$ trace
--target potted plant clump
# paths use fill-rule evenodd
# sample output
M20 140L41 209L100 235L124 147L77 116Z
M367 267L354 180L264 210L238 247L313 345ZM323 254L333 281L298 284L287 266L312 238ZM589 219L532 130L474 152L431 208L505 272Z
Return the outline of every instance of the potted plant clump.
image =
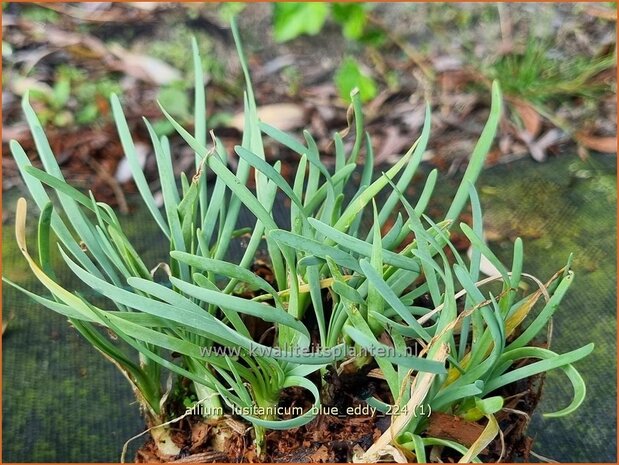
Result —
M405 194L426 148L430 132L430 109L420 138L394 166L375 177L371 139L364 133L359 98L353 94L354 142L347 152L341 134L335 134L335 169L330 171L321 159L316 144L307 131L303 142L260 121L236 26L232 27L246 80L245 124L235 171L226 164L230 155L216 136L207 137L203 80L197 44L193 43L195 62L195 133L187 132L162 107L162 112L195 153L195 174L174 179L170 144L145 120L156 158L164 205L158 208L141 169L118 97L110 98L114 118L138 191L170 246L166 264L145 263L126 236L113 208L70 186L63 177L37 118L25 97L22 105L45 170L36 169L18 143L11 141L11 150L40 215L36 254L25 239L27 201L17 201L16 240L30 268L51 295L38 295L5 280L45 307L66 316L77 331L119 369L131 385L142 410L150 438L137 454L136 461L315 461L400 462L512 460L525 450L524 433L542 373L559 367L575 388L572 402L561 411L544 415L558 417L578 409L585 396L584 382L572 364L592 352L593 344L559 355L547 349L539 339L574 278L569 263L544 283L523 271L523 241L515 240L511 269L504 266L485 245L481 209L473 185L483 165L501 115L499 84L493 85L490 117L471 156L464 178L444 219L424 214L437 179L436 169L429 174L420 195L411 204ZM49 258L56 250L79 280L105 298L95 303L58 284ZM281 162L267 163L263 149L264 135L299 155L292 184L281 175ZM473 248L469 258L461 257L450 240L450 231L459 228ZM289 201L289 227L276 222L272 212L275 202ZM248 237L239 263L226 259L242 234ZM237 229L240 209L248 209L256 220L251 229ZM460 212L469 203L472 210L472 225L456 224ZM481 259L495 265L496 275L480 278ZM257 253L264 250L268 259L256 273ZM531 281L534 291L526 293L522 281ZM362 227L362 217L371 218L370 230ZM215 173L214 182L207 182L207 172ZM255 189L247 187L251 175Z

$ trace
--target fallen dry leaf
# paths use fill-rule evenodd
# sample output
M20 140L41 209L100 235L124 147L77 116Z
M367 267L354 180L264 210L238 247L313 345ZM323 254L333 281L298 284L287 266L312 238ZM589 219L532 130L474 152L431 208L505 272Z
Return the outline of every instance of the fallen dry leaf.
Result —
M330 461L329 458L329 452L326 446L322 444L322 446L309 456L310 461L316 463L325 463Z
M617 153L617 136L604 137L600 137L587 134L578 133L575 138L580 145L592 150L604 153Z
M82 3L78 6L60 5L56 5L42 2L37 4L41 7L50 9L67 16L83 21L102 23L111 22L125 22L129 19L126 11L116 9L110 11L112 4L111 2Z
M34 90L46 95L50 95L52 91L51 87L47 84L30 77L25 77L17 76L9 81L9 88L14 94L18 96L22 96L28 91Z
M585 8L585 12L590 15L599 18L611 21L617 21L617 10L614 8L607 8L603 6L597 5L589 5Z
M46 43L54 47L66 49L72 54L76 51L91 58L106 61L109 59L109 53L105 44L100 40L94 36L83 33L78 33L67 31L50 25L30 21L20 18L18 23L22 31L29 35L36 41L41 41L43 38Z
M454 70L451 70L440 74L438 78L439 88L445 93L455 92L456 93L460 91L465 85L474 80L474 78L468 70L464 69L458 69Z
M126 4L134 8L150 12L152 12L164 6L168 6L168 2L129 2Z
M402 135L397 127L388 126L390 127L385 128L384 135L380 148L376 156L375 161L377 165L388 161L393 156L400 153L403 147L410 144L410 137L407 135Z
M304 110L300 105L292 103L283 103L281 104L273 104L262 106L257 109L257 113L260 120L265 123L283 131L286 131L302 127L306 124L306 114ZM244 117L243 113L238 113L231 119L230 126L240 131L243 131Z
M180 71L159 59L149 56L132 53L117 45L113 45L109 50L121 61L117 66L127 74L135 78L158 85L165 85L181 79L182 75Z
M485 427L477 423L465 420L457 416L439 412L435 412L429 418L429 422L427 432L428 436L455 441L469 448L479 437Z
M517 101L513 103L515 110L522 121L526 131L533 137L537 136L541 128L541 118L538 112L529 103L522 101Z
M196 422L191 425L191 443L192 445L190 450L193 452L197 451L200 447L208 441L209 437L209 433L212 428L212 426L204 422Z

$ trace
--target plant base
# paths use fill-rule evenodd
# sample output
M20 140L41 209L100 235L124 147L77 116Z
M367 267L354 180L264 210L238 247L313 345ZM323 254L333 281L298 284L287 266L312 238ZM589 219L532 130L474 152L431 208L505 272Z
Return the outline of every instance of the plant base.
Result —
M179 422L172 431L173 440L181 449L181 454L169 463L251 463L260 462L283 463L341 463L350 462L355 451L360 449L367 450L375 440L389 427L390 417L382 415L370 416L347 416L319 415L314 421L302 427L285 431L269 431L266 440L266 457L259 458L252 443L251 427L242 420L225 417L212 424L199 417L188 417ZM532 440L526 433L530 418L540 399L543 386L543 376L537 376L503 388L498 394L506 397L505 410L496 415L503 433L503 440L499 439L490 444L480 457L484 462L514 462L519 459L528 461ZM474 440L484 427L483 423L465 422L449 415L432 414L430 418L429 428L433 436L465 443ZM158 455L154 442L151 438L137 452L135 461L139 463L161 463L167 461ZM305 401L302 391L291 390L283 394L282 403L303 405ZM446 449L441 452L440 459L445 462L458 461L460 457ZM337 395L348 406L364 406L363 402L354 398L344 399L347 395L343 392Z

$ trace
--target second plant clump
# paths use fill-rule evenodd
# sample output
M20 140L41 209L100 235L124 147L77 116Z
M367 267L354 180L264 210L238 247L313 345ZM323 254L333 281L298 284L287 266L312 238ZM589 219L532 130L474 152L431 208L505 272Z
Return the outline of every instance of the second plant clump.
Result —
M389 399L369 396L364 401L381 411L395 411L390 428L354 460L374 462L384 458L424 463L435 448L451 449L465 462L478 461L481 453L501 433L495 415L504 405L498 390L509 384L559 367L574 386L573 401L562 410L545 416L563 416L575 410L585 399L585 383L572 364L592 352L593 344L560 355L533 343L544 330L574 278L569 263L545 284L523 272L523 244L515 240L511 270L505 267L484 243L482 215L474 184L492 142L501 113L500 90L495 82L489 119L474 150L462 182L445 217L436 222L424 214L437 180L437 170L430 172L413 206L404 195L419 165L430 135L430 108L421 137L395 165L379 176L374 176L371 140L364 132L359 98L353 94L355 136L351 151L346 150L341 133L334 136L335 169L332 173L321 159L316 143L307 131L303 142L259 121L246 62L234 23L233 30L246 80L245 123L236 171L230 168L225 147L213 133L209 143L205 115L205 93L197 43L193 43L195 70L195 133L189 133L162 108L166 117L195 153L195 176L175 180L169 140L158 136L145 118L155 152L163 199L163 209L158 208L140 165L119 100L112 95L111 103L120 138L141 197L169 243L169 262L155 266L145 263L130 242L112 208L66 184L37 117L25 97L23 107L45 170L36 169L18 143L11 141L11 150L33 199L41 212L37 232L38 257L30 254L26 242L26 200L18 201L16 228L17 242L31 269L52 297L35 294L5 279L44 306L67 317L76 330L120 370L130 383L144 413L160 459L172 460L182 452L169 433L180 400L171 386L183 386L184 397L189 392L207 421L216 422L221 412L240 414L252 427L257 454L264 456L267 429L292 429L311 422L316 416L327 381L326 370L375 366L388 387ZM471 446L427 435L427 418L419 410L452 414L483 424L483 431ZM55 239L64 262L84 284L106 298L107 304L96 304L58 283L51 265ZM267 135L300 157L292 186L281 176L281 162L266 163L262 136ZM313 398L313 407L293 418L283 419L273 414L283 392L295 386ZM471 259L463 260L450 240L450 231L468 201L472 209L472 226L458 225L472 244ZM265 245L273 280L250 271ZM290 228L275 222L273 208L284 199L290 203ZM249 237L239 263L227 261L228 253L242 235ZM252 228L237 229L240 209L248 209L256 219ZM497 275L480 279L481 257L495 265ZM522 293L524 279L534 283L534 292ZM370 231L362 231L363 215L372 219ZM50 187L59 201L54 205L44 187ZM214 183L207 183L207 170L217 175ZM357 175L362 150L365 154L362 171ZM126 344L109 341L108 332ZM226 441L213 441L212 448L221 447ZM264 322L259 332L251 321ZM162 374L168 375L168 384L162 385ZM252 173L255 191L248 187Z

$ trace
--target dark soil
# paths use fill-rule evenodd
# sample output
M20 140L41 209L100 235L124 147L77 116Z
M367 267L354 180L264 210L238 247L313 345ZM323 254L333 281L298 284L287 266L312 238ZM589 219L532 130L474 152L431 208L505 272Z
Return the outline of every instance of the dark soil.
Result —
M226 462L231 463L251 462L284 463L351 463L354 453L366 451L389 427L392 417L378 412L374 415L364 414L362 408L367 406L364 399L373 395L388 403L394 403L386 382L371 376L371 371L378 367L374 361L356 369L328 367L321 381L318 372L309 378L318 385L322 385L321 400L323 412L308 424L298 428L281 431L268 431L266 437L266 451L263 457L259 457L252 439L252 428L240 417L226 416L221 420L209 424L200 416L186 417L176 425L173 436L182 453L173 462L186 463ZM526 433L531 416L540 401L544 378L543 373L507 386L490 395L501 395L505 400L504 409L495 415L502 433L479 456L485 462L513 462L517 459L528 460L532 442ZM452 414L431 412L424 435L458 442L469 448L484 430L486 421L470 422ZM279 407L300 407L307 412L312 406L306 392L299 388L288 388L281 393ZM136 454L136 463L163 462L151 438ZM255 335L273 333L260 321L256 320L250 329ZM254 265L254 271L266 279L270 278L270 267L262 262ZM443 462L456 462L461 458L451 450L445 449L441 458ZM214 446L214 440L223 431L226 438L223 445ZM430 300L421 296L415 304L431 307ZM171 409L181 416L183 408ZM325 309L330 308L329 300L325 296ZM516 368L529 363L522 359ZM267 343L274 344L274 339L269 336Z
M257 456L249 430L241 419L226 418L216 425L209 425L198 417L191 417L181 422L173 438L182 448L181 455L171 463L251 463L255 462L288 463L350 463L355 451L365 451L390 426L390 417L382 414L368 416L328 415L320 415L306 426L284 431L269 431L266 440L266 455L261 461ZM526 433L530 418L541 397L543 378L538 376L504 388L498 393L506 398L505 409L496 415L504 438L498 438L485 449L479 457L485 462L514 462L518 460L528 461L532 440ZM484 421L470 422L449 414L433 413L429 418L427 432L429 436L456 441L469 446L478 438L485 426ZM136 463L162 462L151 439L137 452ZM282 397L282 404L291 405L308 403L302 390L288 390ZM230 434L222 451L213 450L212 441L219 428L227 429ZM461 458L446 449L441 458L444 462L456 462ZM356 398L351 401L342 403L353 407L366 405L361 399ZM247 431L243 435L238 431Z

